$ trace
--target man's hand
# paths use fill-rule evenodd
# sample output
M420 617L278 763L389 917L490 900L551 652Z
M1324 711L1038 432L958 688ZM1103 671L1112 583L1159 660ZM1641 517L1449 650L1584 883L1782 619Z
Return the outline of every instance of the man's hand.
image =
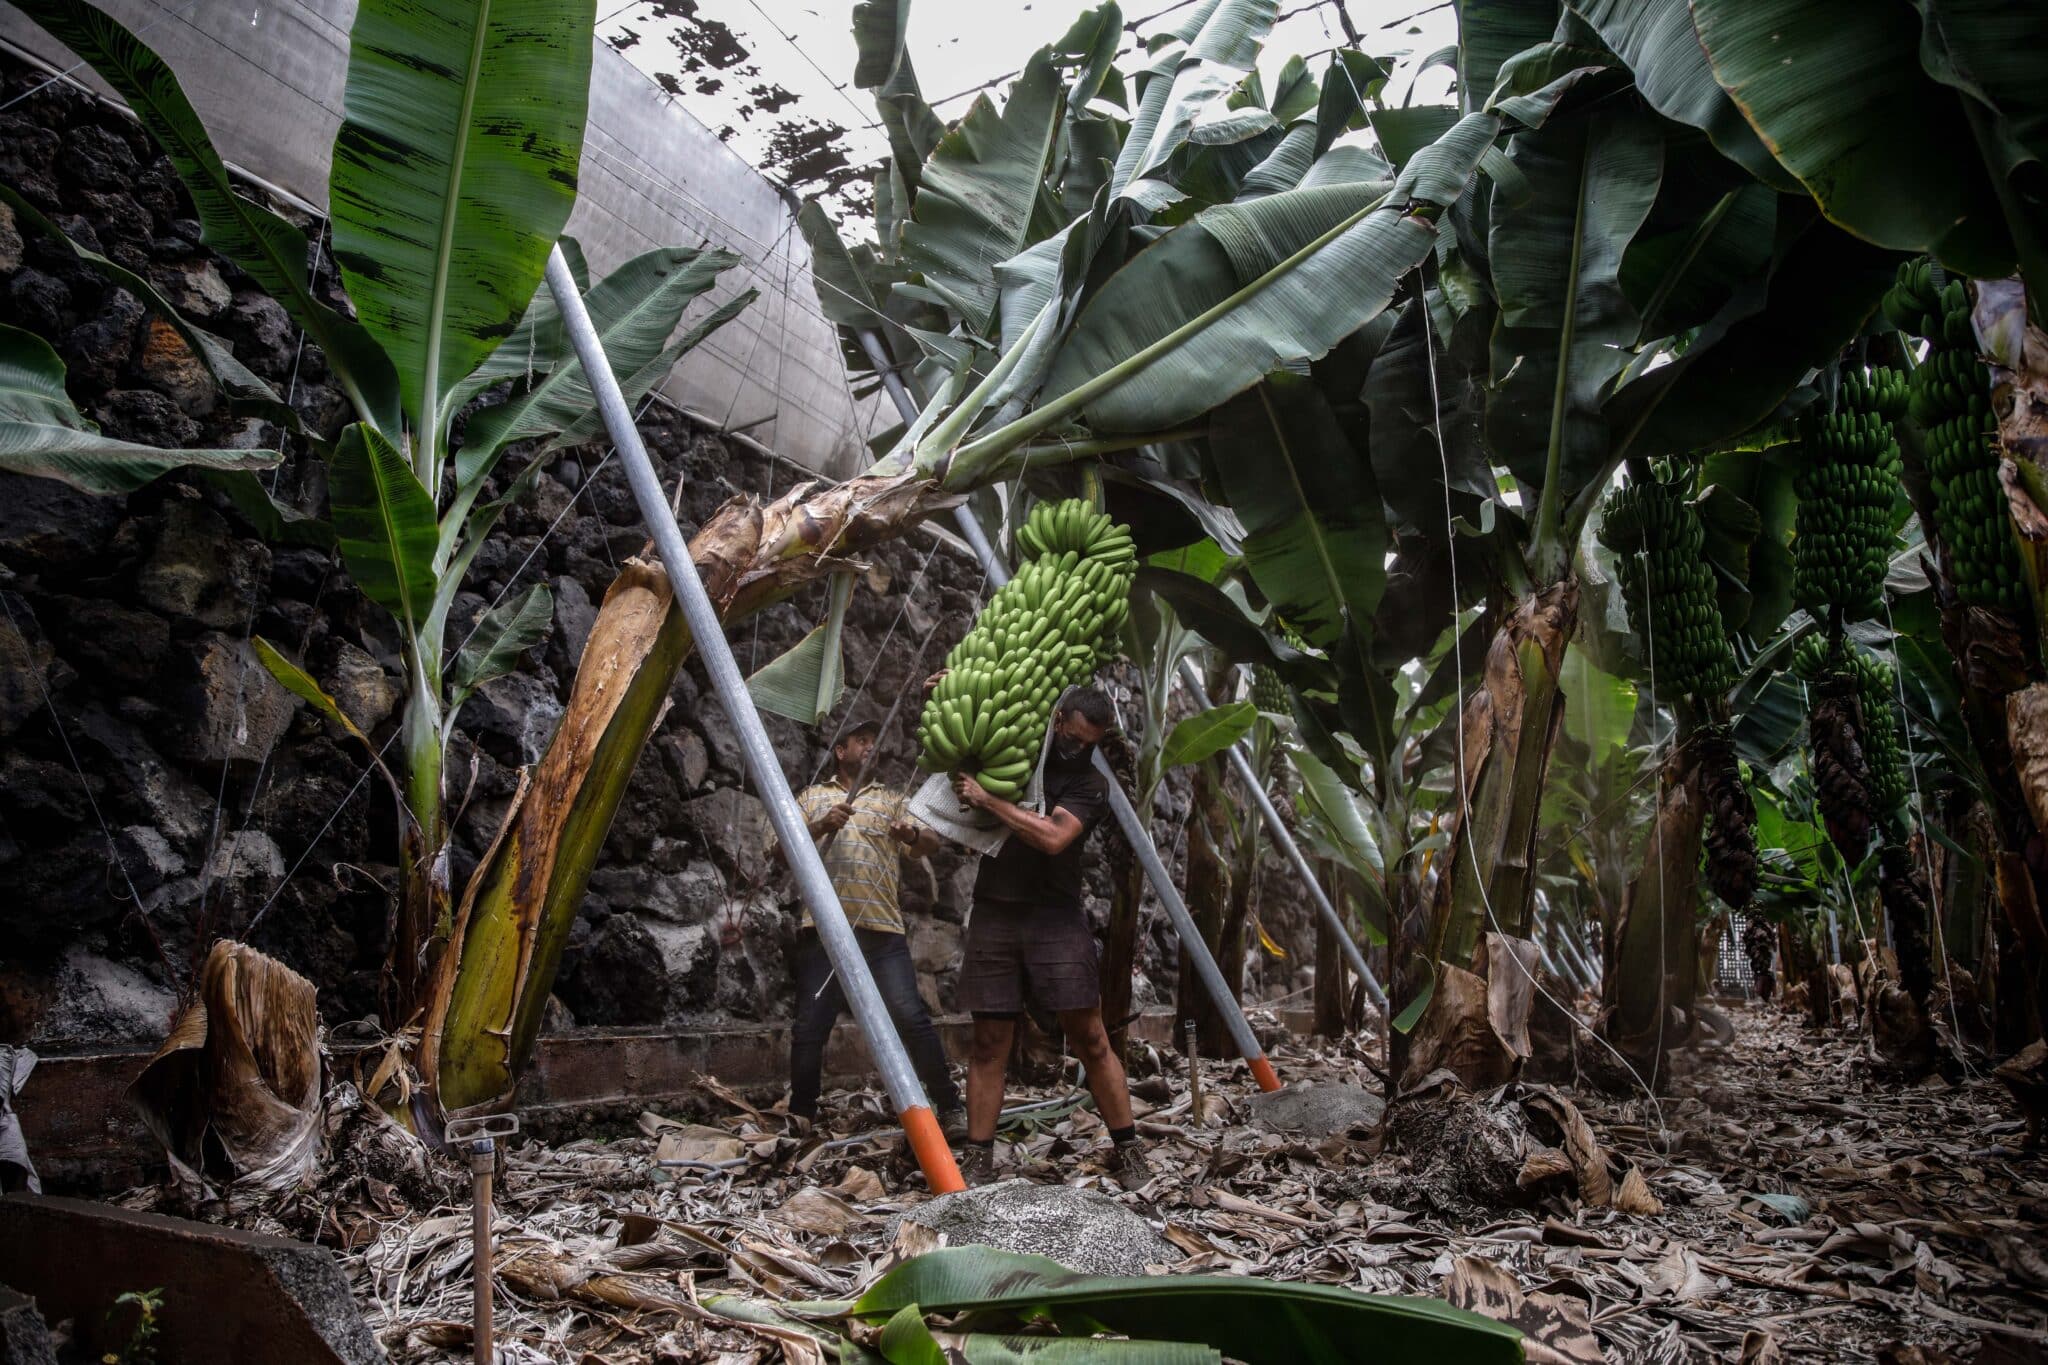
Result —
M922 693L928 697L942 679L946 677L950 671L949 669L940 669L927 677L922 684Z
M846 825L854 813L852 805L846 801L834 806L824 813L819 822L821 826L820 834L837 832Z
M986 809L996 799L972 777L962 773L955 776L953 786L956 795L963 805L971 808Z
M916 844L920 836L920 826L906 817L890 823L889 832L892 839L907 848Z

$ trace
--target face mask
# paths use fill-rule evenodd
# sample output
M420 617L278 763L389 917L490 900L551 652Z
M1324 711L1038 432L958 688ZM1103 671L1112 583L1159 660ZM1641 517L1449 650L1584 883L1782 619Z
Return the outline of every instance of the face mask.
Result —
M1061 761L1072 762L1082 757L1090 746L1085 742L1057 732L1053 739L1053 752Z

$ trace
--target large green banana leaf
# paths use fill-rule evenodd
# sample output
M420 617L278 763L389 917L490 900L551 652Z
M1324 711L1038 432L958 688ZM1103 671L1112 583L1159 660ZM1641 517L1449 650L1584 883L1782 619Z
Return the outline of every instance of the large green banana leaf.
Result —
M974 1246L936 1250L906 1262L875 1283L854 1305L855 1316L888 1319L912 1303L927 1312L1002 1312L1022 1316L1044 1313L1091 1331L1107 1330L1138 1338L1202 1343L1250 1365L1348 1365L1380 1360L1392 1365L1435 1359L1470 1365L1523 1360L1522 1334L1511 1327L1432 1299L1365 1295L1345 1288L1231 1276L1189 1275L1116 1277L1077 1274L1049 1259Z
M363 325L380 343L395 365L405 406L417 425L415 458L437 474L439 433L451 392L512 332L540 284L547 257L573 206L586 114L596 0L361 0L353 22L344 118L336 139L329 183L334 255Z
M1161 767L1168 769L1200 762L1234 745L1250 731L1258 716L1256 704L1248 700L1221 705L1188 717L1176 724L1166 737L1160 756Z
M0 324L0 470L56 479L89 493L122 493L138 488L169 470L190 466L218 470L253 470L273 467L282 460L278 451L159 449L103 436L76 411L65 389L65 366L46 342L29 332Z
M1375 317L1391 298L1400 279L1424 260L1436 241L1433 224L1406 209L1411 198L1438 205L1456 198L1498 126L1497 120L1477 115L1412 160L1391 197L1363 185L1324 185L1211 208L1133 257L1087 304L1050 368L1039 414L1084 411L1092 429L1104 432L1162 430L1200 415L1286 364L1319 357Z
M1567 0L1573 10L1598 32L1602 40L1632 70L1638 91L1659 114L1704 131L1716 149L1775 190L1792 191L1798 187L1715 79L1696 31L1688 0Z
M1663 142L1654 118L1616 102L1558 118L1510 140L1509 156L1531 191L1517 204L1496 193L1488 249L1500 313L1492 344L1493 389L1487 411L1488 444L1521 483L1524 498L1555 508L1605 468L1611 444L1600 406L1637 336L1638 321L1618 282L1623 254L1651 208L1661 176ZM1536 535L1553 530L1538 511Z
M1283 620L1311 643L1328 649L1342 636L1345 613L1370 622L1384 587L1388 537L1379 494L1367 454L1353 446L1315 382L1283 371L1217 409L1210 422L1210 453L1226 500L1244 527L1243 551L1252 579Z
M361 422L344 429L329 463L329 499L338 545L358 587L370 598L405 623L409 631L427 615L435 597L436 510L431 496L394 445L378 430Z
M1947 264L1973 275L1998 276L2012 271L2013 244L1964 110L1953 93L1930 78L1920 62L1922 26L1908 5L1854 0L1692 0L1693 20L1714 75L1783 166L1799 179L1831 219L1871 242L1901 250L1932 250Z
M988 333L999 293L992 264L1010 259L1027 245L1034 207L1061 125L1064 95L1048 48L1041 48L1027 64L999 115L985 95L977 98L965 117L941 140L924 167L911 218L903 230L904 258L976 333Z
M451 391L447 410L457 412L486 390L515 378L529 384L535 375L545 374L574 353L552 292L543 285L539 287L515 329L498 348ZM587 295L591 289L587 262L576 239L566 234L557 240L580 291Z
M1641 320L1640 339L1647 342L1698 326L1710 320L1734 290L1769 270L1780 195L1755 180L1724 189L1721 179L1706 172L1729 165L1709 149L1666 147L1669 161L1650 217L1628 247L1620 273L1620 285Z
M17 7L88 63L117 92L170 159L193 202L205 243L232 261L282 305L322 350L361 418L395 435L400 429L398 390L391 363L364 329L313 298L308 271L309 242L297 227L240 195L229 181L227 170L169 66L128 29L84 0L18 0Z

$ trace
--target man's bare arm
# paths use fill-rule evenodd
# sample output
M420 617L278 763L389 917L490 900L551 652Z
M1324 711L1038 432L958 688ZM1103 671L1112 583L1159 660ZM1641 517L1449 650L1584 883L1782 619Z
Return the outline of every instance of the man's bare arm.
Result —
M972 778L963 775L956 778L955 789L963 803L989 812L1033 848L1050 856L1063 852L1085 831L1079 818L1063 807L1057 807L1048 815L1040 815L990 793Z

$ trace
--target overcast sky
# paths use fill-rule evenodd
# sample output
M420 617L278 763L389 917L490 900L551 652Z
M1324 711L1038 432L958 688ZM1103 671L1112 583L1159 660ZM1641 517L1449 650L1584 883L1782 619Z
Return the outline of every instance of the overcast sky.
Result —
M871 165L887 153L868 94L850 85L855 56L850 27L851 0L602 0L599 31L751 163L811 194L850 170ZM919 0L912 11L908 46L925 96L949 122L967 110L976 89L1017 69L1032 51L1057 37L1090 5L1080 0ZM1412 81L1424 57L1455 40L1455 23L1450 4L1419 0L1281 0L1282 17L1266 47L1262 68L1269 76L1291 55L1321 54L1348 41L1338 8L1343 5L1369 54L1399 59L1389 99L1428 102L1446 100L1449 70L1436 67ZM1141 35L1168 30L1187 0L1130 0L1122 6L1127 23L1141 20Z

